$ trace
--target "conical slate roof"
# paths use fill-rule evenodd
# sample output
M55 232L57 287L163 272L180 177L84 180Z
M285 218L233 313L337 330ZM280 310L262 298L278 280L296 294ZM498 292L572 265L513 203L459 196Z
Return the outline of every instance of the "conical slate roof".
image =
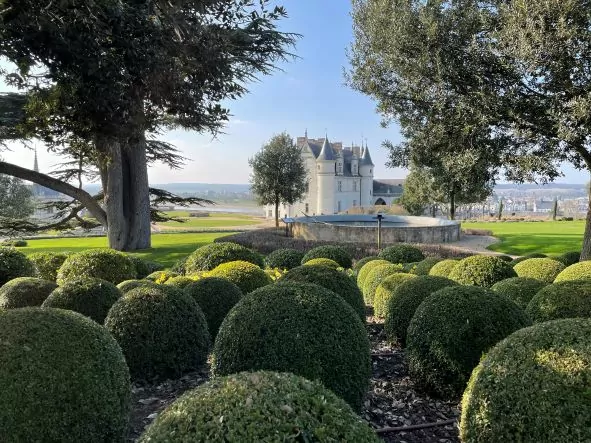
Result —
M370 155L368 146L366 145L365 149L363 151L360 163L362 165L367 165L374 166Z
M322 149L320 153L317 158L317 160L323 160L330 161L335 160L335 157L334 152L328 140L328 137L326 137L323 144Z

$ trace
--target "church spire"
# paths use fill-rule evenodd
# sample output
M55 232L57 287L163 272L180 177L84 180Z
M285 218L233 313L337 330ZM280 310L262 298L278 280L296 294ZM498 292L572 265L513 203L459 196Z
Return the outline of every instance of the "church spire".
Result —
M39 172L38 159L37 154L37 150L35 147L34 154L34 165L33 169L35 172Z

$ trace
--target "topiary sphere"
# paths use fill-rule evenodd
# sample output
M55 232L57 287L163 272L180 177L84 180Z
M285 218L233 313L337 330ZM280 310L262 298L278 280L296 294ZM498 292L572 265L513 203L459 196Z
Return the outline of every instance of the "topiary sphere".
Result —
M385 278L395 273L403 272L402 266L400 264L396 264L388 263L390 264L377 265L371 270L365 279L362 289L364 300L367 305L373 306L375 291Z
M430 270L429 273L430 276L441 277L447 278L451 272L459 262L459 260L453 259L445 259L433 265Z
M406 344L407 333L407 329L416 310L425 298L437 291L446 287L458 284L444 277L426 276L419 276L416 278L407 280L399 284L392 292L385 307L384 321L384 330L388 339L392 341L397 341L402 344Z
M321 266L330 268L335 270L338 269L342 269L342 267L338 263L333 260L326 258L316 258L310 260L303 264L305 266Z
M455 397L460 395L464 389L471 373L481 357L492 346L516 330L529 325L530 321L524 311L511 301L485 288L466 286L452 286L440 290L426 297L416 311L408 327L406 353L411 377L426 390L443 397Z
M156 271L163 270L164 266L158 263L146 260L134 255L128 255L129 259L133 262L136 270L136 278L141 279L146 277Z
M514 259L511 256L502 254L503 255L496 255L496 256L505 261L509 262L513 262Z
M563 263L567 267L579 262L581 253L580 251L571 251L563 254L555 258L557 260Z
M102 326L75 312L55 309L24 308L0 312L0 413L1 433L5 442L120 442L125 440L131 392L128 369L121 350L113 338Z
M171 271L178 274L179 275L185 275L186 273L185 264L186 266L186 261L188 260L188 256L181 258L175 262L175 264L170 268L170 272Z
M380 318L385 318L386 312L386 307L396 288L402 283L417 277L416 275L402 272L398 272L386 277L376 289L374 297L374 316Z
M120 298L122 294L116 286L109 282L104 280L92 278L82 278L68 281L63 285L55 289L42 304L42 308L59 308L74 311L84 315L94 320L99 324L103 324L106 316L113 304Z
M389 261L393 263L404 263L419 262L425 259L425 257L421 250L416 247L410 245L404 244L399 244L385 248L379 253L379 257Z
M278 281L289 281L313 283L323 287L341 296L357 313L365 324L365 306L361 292L357 286L347 275L342 272L322 266L311 266L309 261L306 265L295 268L290 271Z
M352 268L352 258L348 252L341 247L337 246L330 245L326 245L313 248L305 254L302 260L301 264L304 264L309 261L313 259L321 258L330 259L338 263L340 267L347 269Z
M293 374L260 371L251 373L245 372L215 379L185 394L161 413L140 438L139 443L169 442L172 434L176 441L199 442L227 441L230 434L235 442L298 441L301 437L310 442L323 442L334 441L366 443L376 443L380 441L368 424L357 416L350 406L317 381L311 381Z
M354 262L352 269L357 276L359 272L364 265L371 261L378 260L380 259L376 256L368 256Z
M141 280L134 279L136 280L127 280L120 283L116 286L122 294L124 294L130 291L139 287L153 287L158 285L150 280L145 279Z
M314 380L318 380L350 404L354 409L359 410L368 387L371 372L369 340L364 326L354 309L338 295L320 286L308 283L284 282L262 288L243 297L224 319L214 345L212 371L216 376L230 374L248 370L270 370L293 373Z
M401 264L403 272L408 273L414 274L417 266L419 262L415 262L411 263L405 263Z
M460 433L462 442L536 442L576 442L591 441L591 427L588 420L591 415L591 402L589 398L591 374L591 319L567 319L542 323L517 331L492 348L474 371L463 397Z
M557 260L549 258L531 258L517 263L513 268L518 277L531 278L541 281L548 284L553 282L558 275L565 269L565 265Z
M531 253L514 259L509 263L513 266L525 260L527 260L533 258L546 258L547 256L546 254L538 253Z
M18 277L33 277L35 274L35 269L33 264L22 252L10 247L0 247L0 286L4 285L5 283Z
M514 277L495 283L491 288L491 290L511 300L523 309L525 309L530 301L535 295L539 291L546 286L546 283L536 279L520 277Z
M433 266L442 261L443 259L431 257L428 257L423 260L417 263L414 268L413 273L421 276L428 275Z
M57 278L57 272L67 258L69 254L65 253L49 252L37 252L39 253L34 253L27 256L34 266L36 271L36 275L46 280L55 282Z
M188 257L185 263L185 274L191 274L200 271L208 271L212 270L221 264L236 261L243 261L251 263L264 269L264 260L261 254L238 244L227 242L212 243L199 248Z
M20 277L9 281L0 288L0 309L12 309L16 308L40 306L50 294L58 286L54 283L43 279L32 277Z
M303 252L293 249L286 248L284 249L278 249L270 253L265 259L265 263L268 268L274 269L289 270L294 268L300 266L302 260L305 254Z
M591 279L591 261L582 261L584 262L579 262L567 267L558 275L554 281L556 283L565 281L582 280L587 280Z
M236 262L223 263L207 274L210 277L215 277L227 279L239 287L243 294L246 294L266 285L273 283L273 280L259 267L251 263L243 261L234 261Z
M117 284L123 281L136 278L136 269L131 259L126 255L120 252L110 249L92 249L70 255L59 269L57 276L57 283L61 286L69 280L76 279L82 277L102 279L112 283Z
M567 281L551 284L543 288L534 296L526 307L526 311L534 323L538 323L557 319L581 317L591 317L591 280L582 280L580 281Z
M232 307L236 305L243 295L240 289L233 283L225 279L212 277L208 277L193 282L184 289L184 292L189 295L195 300L202 310L206 319L209 331L212 338L216 337L220 326L223 320Z
M370 261L362 266L357 275L357 281L358 287L362 290L366 279L370 272L377 266L387 264L391 264L388 260L378 259Z
M177 273L169 270L162 270L160 271L156 271L152 273L145 277L146 280L148 280L162 284L164 283L169 279L181 276Z
M188 285L192 284L195 280L196 279L184 276L176 276L178 277L173 277L166 280L163 284L165 285L174 287L180 290L184 290Z
M475 255L461 260L453 269L447 277L463 285L469 285L485 287L489 288L496 283L505 279L517 276L514 270L509 263L495 256Z
M176 288L162 285L156 287L141 287L130 291L113 305L105 321L105 325L121 346L130 370L133 380L148 381L155 379L177 378L185 373L196 369L206 361L210 342L210 337L203 312L192 297Z

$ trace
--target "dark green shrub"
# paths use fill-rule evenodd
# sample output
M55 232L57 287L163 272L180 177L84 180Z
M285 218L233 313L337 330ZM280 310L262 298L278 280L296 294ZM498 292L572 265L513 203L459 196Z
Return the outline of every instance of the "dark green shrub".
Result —
M519 277L514 277L495 283L491 288L493 291L511 300L523 309L525 309L530 301L535 295L539 291L546 286L546 283L535 279Z
M185 257L180 259L176 261L176 262L170 269L170 271L180 275L185 275L186 273L186 263L188 259L188 256Z
M265 263L268 268L274 269L289 270L294 268L300 266L302 260L305 254L299 250L284 248L286 249L279 249L272 252L265 258Z
M236 262L223 263L210 272L208 273L208 277L215 277L227 279L239 287L243 294L246 294L266 285L273 283L272 279L259 267L251 263L243 261L234 261Z
M419 262L414 262L410 263L405 263L401 264L403 272L408 273L414 274L417 266Z
M445 259L433 265L429 272L429 276L442 277L447 278L451 272L459 262L459 260L453 259Z
M426 276L418 276L417 278L408 280L401 283L393 290L389 299L385 307L385 315L384 330L389 340L393 341L397 341L402 344L406 343L407 330L411 320L416 310L425 298L437 291L445 287L457 285L458 284L444 277Z
M353 265L352 269L357 276L359 272L363 266L367 263L371 261L377 260L380 259L376 256L368 256L356 261Z
M128 370L120 348L108 332L101 326L80 314L63 310L32 308L3 311L0 316L0 405L1 441L9 443L32 442L88 442L92 443L121 442L125 439L131 391Z
M525 260L533 258L546 258L547 256L546 254L538 253L532 253L524 256L518 257L512 260L510 263L513 266Z
M16 308L40 306L54 289L58 286L54 283L43 279L32 277L19 277L8 282L0 288L0 309L12 309Z
M563 263L567 267L579 262L580 260L580 255L581 255L580 251L571 251L563 254L555 258L557 260Z
M377 266L387 264L391 264L388 260L378 259L376 260L372 260L363 265L357 274L357 283L359 288L363 291L363 286L367 277L372 270Z
M32 262L21 252L13 248L5 247L0 247L0 286L5 284L7 282L18 277L33 277L35 274L35 269Z
M168 279L177 277L180 275L175 272L168 270L162 270L160 271L156 271L152 273L145 277L146 280L149 280L161 284L165 283Z
M374 307L374 317L384 318L386 314L386 307L396 288L402 283L418 277L416 275L402 272L397 272L385 278L377 288L375 292L373 305Z
M403 272L402 266L399 264L394 264L390 263L388 264L383 264L375 266L368 274L364 281L362 291L365 303L367 305L373 306L375 292L383 280L387 277L395 273Z
M225 375L248 370L270 370L293 373L314 380L318 380L359 411L368 386L371 373L369 340L364 326L351 306L335 293L317 285L305 283L285 282L265 287L244 296L228 314L221 326L214 346L212 370L215 375Z
M5 247L25 247L29 244L26 240L22 239L4 239L0 244L0 246Z
M144 279L140 280L134 279L136 280L127 280L120 283L116 286L122 294L124 294L130 291L139 287L153 287L158 285L150 280Z
M256 265L264 269L264 263L263 256L256 252L243 246L233 243L223 242L221 243L212 243L199 248L188 257L185 266L185 274L191 274L200 271L208 271L212 270L221 264L236 261L245 261Z
M347 275L342 272L322 266L316 266L308 265L309 261L306 265L295 268L282 277L279 281L287 281L304 282L316 284L340 295L357 313L363 322L365 322L365 307L362 294L357 286Z
M319 246L312 249L305 254L302 260L301 264L304 264L309 261L313 259L321 258L330 259L338 263L340 267L347 269L352 268L352 258L348 252L339 246L326 245L324 246Z
M416 247L410 245L404 244L399 244L385 248L379 253L379 257L389 261L393 263L404 263L419 262L426 258L425 257L421 250Z
M189 277L183 276L176 276L178 277L173 277L166 280L163 284L165 285L172 286L178 289L183 290L189 285L195 281L195 279Z
M239 288L234 283L222 278L207 277L193 282L184 289L184 292L192 297L197 303L203 311L211 337L215 340L220 326L223 320L231 308L235 306L243 295Z
M428 275L433 266L443 260L439 258L428 257L423 260L417 263L414 269L414 274L419 275Z
M55 282L57 278L57 272L67 258L69 254L63 253L43 252L28 254L28 259L32 262L36 270L36 275L46 280Z
M56 308L74 311L89 317L102 325L109 310L112 306L122 295L118 288L110 282L104 280L92 278L83 278L68 281L64 284L53 291L42 304L42 308Z
M228 440L230 434L235 442L254 442L271 441L286 442L299 441L299 436L310 442L337 442L376 443L380 441L368 424L359 418L346 403L318 382L291 374L260 371L251 373L247 372L218 378L185 394L160 414L140 439L140 443L169 442L172 434L177 441L207 442ZM224 417L224 427L211 417Z
M533 258L522 261L514 266L513 268L518 277L531 278L547 283L552 283L555 279L565 268L564 264L556 260L549 258Z
M513 262L514 258L508 255L497 255L497 257L505 261L509 262Z
M496 283L505 279L517 276L515 272L509 263L495 256L475 255L461 260L453 269L447 277L463 285L469 285L485 287L489 288Z
M531 300L527 306L526 311L534 323L538 323L557 319L581 317L591 317L591 280L582 280L580 281L567 281L551 284L541 289Z
M68 257L58 271L57 280L58 285L62 285L69 280L82 277L103 279L112 283L117 284L123 281L136 278L136 270L133 262L128 256L120 252L109 249L92 249L70 255Z
M407 345L406 354L408 361L410 374L417 384L427 390L443 397L456 397L462 393L472 371L477 365L483 353L487 352L489 348L516 330L529 325L530 321L524 311L511 301L485 288L465 286L452 286L440 290L428 296L417 309L410 323L407 333Z
M305 266L321 266L330 268L335 270L338 269L344 269L337 262L331 259L325 258L315 258L310 260L303 264Z
M584 262L579 262L565 268L556 278L554 282L559 282L577 280L587 280L591 279L591 261L582 261Z
M491 349L473 373L463 398L460 432L462 442L470 443L483 442L576 442L591 441L589 386L591 378L591 319L567 319L538 324L515 332Z
M129 259L133 262L136 272L136 279L142 279L146 277L156 271L163 270L164 266L158 263L151 261L145 260L137 256L133 255L128 255Z
M172 287L161 285L157 287L141 287L130 291L113 305L105 321L105 325L118 342L122 349L129 367L132 378L136 380L147 380L179 377L184 373L194 370L206 361L210 340L206 320L200 308L192 297Z

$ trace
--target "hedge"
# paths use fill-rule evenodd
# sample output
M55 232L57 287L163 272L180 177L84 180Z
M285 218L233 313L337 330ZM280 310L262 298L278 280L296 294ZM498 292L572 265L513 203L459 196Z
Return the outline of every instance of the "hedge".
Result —
M245 261L256 265L263 269L265 267L263 256L257 252L234 243L226 242L221 243L212 243L199 248L188 257L185 263L185 274L191 274L200 271L209 271L224 263L236 261Z
M368 275L374 268L380 265L387 265L391 264L388 260L378 259L376 260L372 260L368 262L362 266L357 274L357 283L359 288L363 291L363 286Z
M37 276L49 281L55 282L57 278L57 272L67 258L69 254L65 253L49 252L39 252L28 255L28 259L32 262L35 268Z
M428 275L433 266L442 261L443 260L439 258L429 257L423 260L416 263L414 268L413 273L417 275Z
M376 289L374 299L374 316L380 318L385 318L386 312L386 307L396 288L402 283L418 277L415 274L403 273L398 272L386 277Z
M325 246L320 246L312 249L305 254L301 262L302 265L313 259L322 258L330 259L338 263L340 267L347 269L352 268L352 257L348 254L346 250L338 246L327 245Z
M177 277L172 277L166 280L163 284L165 285L174 287L178 289L183 290L189 285L193 283L196 279L185 276L175 276Z
M148 280L162 284L166 282L168 280L172 278L178 277L181 276L177 273L169 270L163 270L159 271L155 271L144 278Z
M268 268L274 269L289 270L294 268L300 266L302 260L305 254L302 252L294 249L285 248L272 251L265 259L265 263Z
M136 271L135 266L131 259L126 255L120 252L110 249L92 249L76 253L68 256L58 271L57 278L58 285L62 285L69 280L76 279L82 277L103 279L116 285L123 281L136 278Z
M455 268L459 261L454 259L446 259L437 263L430 269L429 274L431 276L448 278L451 271Z
M244 295L266 285L273 283L272 279L259 267L251 263L243 261L236 261L221 264L212 271L208 273L208 277L215 277L227 279L238 286Z
M26 307L39 307L57 286L55 283L43 279L32 277L18 277L4 284L0 289L0 309L10 309Z
M587 280L591 279L591 261L582 261L569 266L565 269L558 275L554 281L556 283L565 281L580 280Z
M357 275L358 275L362 267L367 263L371 261L379 260L379 257L375 256L368 256L356 261L354 263L352 268L356 276Z
M511 300L523 309L525 309L530 301L535 295L539 291L547 285L545 283L539 280L528 278L518 277L514 277L495 283L491 288L491 290Z
M534 323L538 323L558 319L578 317L591 317L591 280L582 280L580 281L567 281L551 284L541 289L531 300L527 306L526 311Z
M580 251L568 251L570 252L566 252L559 256L555 258L557 260L563 263L567 267L574 264L579 262L581 253Z
M378 287L385 278L395 273L403 272L401 264L391 264L379 265L375 266L369 273L365 279L362 289L364 300L367 305L373 306L375 293Z
M499 281L509 278L517 276L514 270L509 263L495 256L475 255L462 260L453 268L448 277L449 278L463 285L471 285L485 287L489 288Z
M4 285L7 282L18 277L31 277L35 276L35 269L33 263L21 252L9 247L0 247L0 286Z
M321 266L330 268L335 270L338 269L344 269L337 262L331 259L325 258L314 258L304 263L303 266Z
M513 267L518 277L531 278L541 281L548 284L553 282L558 275L565 269L565 265L557 260L549 258L532 258L520 262Z
M133 280L127 280L120 283L116 286L122 294L124 294L130 291L139 287L153 287L158 285L154 282L146 279L139 280L135 279Z
M547 255L542 253L532 253L524 256L518 257L512 260L510 263L513 266L525 260L527 260L533 258L547 258Z
M400 244L384 248L378 255L381 258L389 261L393 263L404 263L419 262L426 258L425 257L422 251L416 247L410 245L404 244Z
M136 271L136 278L141 279L145 278L153 272L163 270L164 266L158 263L151 261L145 260L141 258L134 255L127 255L133 263L135 267Z

